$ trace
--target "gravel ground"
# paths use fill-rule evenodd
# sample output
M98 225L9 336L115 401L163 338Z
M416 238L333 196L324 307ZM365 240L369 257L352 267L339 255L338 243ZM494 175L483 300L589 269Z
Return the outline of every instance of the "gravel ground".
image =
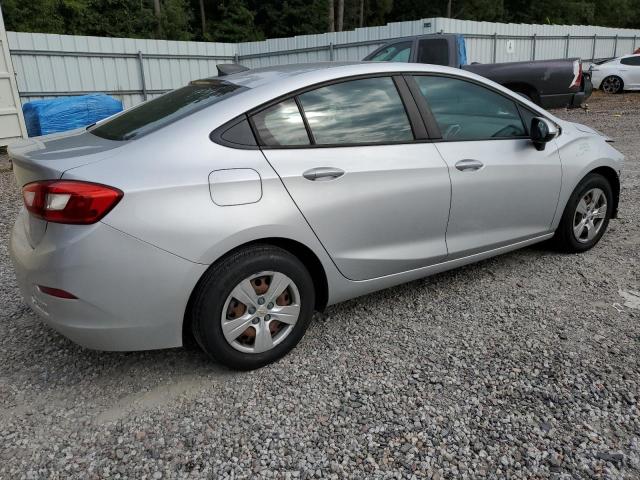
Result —
M583 255L562 255L537 246L331 307L316 319L298 348L279 363L251 373L234 373L209 362L201 353L182 349L137 353L103 353L81 349L42 324L20 301L6 249L19 198L10 173L0 171L0 478L179 478L191 477L342 478L640 478L639 352L640 342L640 308L630 291L640 291L640 93L605 97L595 94L588 110L556 111L562 117L588 124L613 136L627 160L619 218L596 248Z

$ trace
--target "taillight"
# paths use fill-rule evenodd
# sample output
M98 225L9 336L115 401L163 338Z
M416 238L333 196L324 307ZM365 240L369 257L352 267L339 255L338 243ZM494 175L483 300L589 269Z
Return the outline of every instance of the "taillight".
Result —
M573 71L574 75L572 83L571 83L569 88L578 87L578 88L581 86L583 73L582 62L578 60L579 61L574 61L574 66Z
M123 195L122 191L112 187L94 183L69 180L53 180L51 181L41 181L28 184L23 187L23 197L26 208L33 215L50 222L69 224L92 224L104 217L119 201Z

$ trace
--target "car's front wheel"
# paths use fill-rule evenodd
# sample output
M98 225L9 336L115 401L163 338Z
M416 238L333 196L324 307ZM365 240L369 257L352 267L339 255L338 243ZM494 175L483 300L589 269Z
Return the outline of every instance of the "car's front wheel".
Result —
M556 244L563 250L569 252L582 252L590 249L597 244L606 230L613 210L613 195L610 183L605 177L596 173L591 173L584 178L575 189L570 197L555 235Z
M196 340L205 352L218 361L232 368L244 370L259 368L280 358L296 346L308 327L313 313L315 297L313 282L307 269L295 256L280 248L268 245L253 245L234 252L213 265L199 283L190 310L192 331Z

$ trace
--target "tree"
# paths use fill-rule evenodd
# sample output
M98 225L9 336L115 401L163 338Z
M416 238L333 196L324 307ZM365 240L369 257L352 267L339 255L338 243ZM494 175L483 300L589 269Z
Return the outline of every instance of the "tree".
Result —
M157 38L165 38L175 40L192 40L193 36L190 25L193 16L192 12L188 7L187 0L163 0L163 4L160 19L160 30Z
M230 42L238 42L243 41L256 40L261 38L260 34L256 31L254 19L255 15L246 5L242 0L224 0L218 3L215 10L215 21L208 23L205 39L209 41Z
M595 0L595 7L594 16L597 20L599 25L614 27L639 28L640 24L640 0Z
M329 25L328 31L330 32L334 32L335 30L335 15L334 4L334 0L328 0L328 27Z
M206 17L204 4L204 0L199 0L200 17L201 21L201 27L202 37L204 38L206 34Z
M504 14L504 9L503 0L464 0L461 2L456 2L456 10L453 18L462 18L470 20L485 21L502 21Z
M157 28L157 32L159 37L161 36L162 32L161 26L162 24L162 16L160 0L154 0L154 11L158 27Z
M2 7L5 24L7 30L11 30L28 32L65 33L65 20L60 14L57 7L56 2L49 0L32 0L28 2L21 0L3 0Z
M577 24L588 25L594 23L595 4L590 1L571 1L557 2L557 0L539 0L531 4L528 11L528 15L530 23L560 24Z
M255 28L263 38L273 38L327 32L327 14L329 7L327 0L287 0L283 1L273 0L247 0L247 7L255 13Z
M471 20L531 23L600 25L612 27L640 28L640 0L524 0L1 0L6 29L15 31L115 37L156 38L176 40L243 41L347 30L366 25L383 25L390 22L445 16Z

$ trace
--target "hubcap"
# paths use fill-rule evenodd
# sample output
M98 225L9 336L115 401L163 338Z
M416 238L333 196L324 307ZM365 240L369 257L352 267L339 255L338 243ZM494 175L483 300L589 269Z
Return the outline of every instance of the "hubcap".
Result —
M280 272L264 271L246 278L233 289L227 298L222 311L221 324L224 336L228 343L235 349L245 353L261 353L272 349L284 340L292 331L298 319L300 311L300 295L295 283L287 276Z
M573 226L574 236L578 242L585 243L590 242L600 231L605 220L607 211L607 201L606 196L600 188L595 188L588 191L579 202L574 215Z
M615 77L607 77L603 82L602 89L607 93L616 93L619 91L621 84L619 79Z

